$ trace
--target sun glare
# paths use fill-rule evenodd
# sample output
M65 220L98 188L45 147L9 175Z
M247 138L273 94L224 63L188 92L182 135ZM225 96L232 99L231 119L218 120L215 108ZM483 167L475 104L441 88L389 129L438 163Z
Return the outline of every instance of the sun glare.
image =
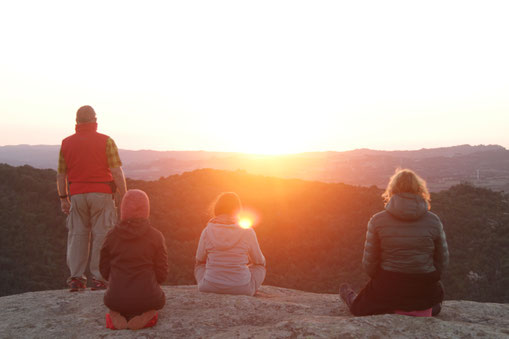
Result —
M259 218L255 212L251 210L243 210L242 212L238 214L238 223L241 228L246 229L252 228L258 221Z
M252 227L253 223L254 222L250 219L246 218L241 218L239 221L239 226L242 228L247 229Z

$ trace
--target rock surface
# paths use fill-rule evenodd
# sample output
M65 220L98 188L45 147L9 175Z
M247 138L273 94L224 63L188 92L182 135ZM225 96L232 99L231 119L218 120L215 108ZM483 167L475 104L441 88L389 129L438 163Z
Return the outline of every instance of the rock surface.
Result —
M474 338L478 337L493 338L509 338L509 304L480 303L465 301L446 301L441 314L435 318L418 318L396 315L384 315L364 317L352 317L337 295L311 293L263 285L256 297L207 294L198 292L196 286L164 286L168 302L160 314L159 322L154 328L135 331L115 331L105 328L104 316L107 310L102 301L104 291L88 291L73 293L64 290L32 292L0 298L0 338L288 338Z

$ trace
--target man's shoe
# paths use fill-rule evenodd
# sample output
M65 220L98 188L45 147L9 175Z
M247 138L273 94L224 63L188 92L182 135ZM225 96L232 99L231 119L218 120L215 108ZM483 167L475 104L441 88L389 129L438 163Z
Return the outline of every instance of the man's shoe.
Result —
M107 287L105 283L101 281L93 279L92 282L91 290L105 290Z
M74 292L83 291L86 287L85 283L80 280L76 278L72 278L68 285L70 289L70 292Z
M356 294L351 288L348 284L343 284L340 286L339 293L340 297L345 304L350 308L356 296Z

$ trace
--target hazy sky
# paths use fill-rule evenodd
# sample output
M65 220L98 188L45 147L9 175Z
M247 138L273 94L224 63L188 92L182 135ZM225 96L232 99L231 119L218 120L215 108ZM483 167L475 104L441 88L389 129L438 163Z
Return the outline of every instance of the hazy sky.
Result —
M500 144L509 148L509 3L505 1L239 1L127 1L8 1L0 4L0 144L59 144L62 138L73 133L75 113L81 105L92 105L98 114L99 131L111 135L122 149L242 151L267 153L324 150L345 150L364 147L376 149L411 149L462 144Z

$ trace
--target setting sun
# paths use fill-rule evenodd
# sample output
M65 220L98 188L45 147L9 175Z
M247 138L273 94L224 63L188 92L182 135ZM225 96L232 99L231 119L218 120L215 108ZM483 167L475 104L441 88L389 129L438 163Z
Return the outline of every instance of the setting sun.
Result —
M0 103L0 145L35 144L59 144L62 137L73 131L74 114L81 105L92 105L98 114L99 130L113 137L119 148L181 151L196 150L274 155L321 151L344 151L357 148L410 149L460 144L498 144L508 147L508 107L509 47L504 43L509 26L506 3L487 5L475 2L454 1L426 6L411 2L241 2L231 1L155 2L150 5L91 0L85 7L71 1L64 6L53 2L7 2L2 8L1 30L8 32L2 39L3 52L0 67L2 99ZM450 126L460 126L452 134Z

